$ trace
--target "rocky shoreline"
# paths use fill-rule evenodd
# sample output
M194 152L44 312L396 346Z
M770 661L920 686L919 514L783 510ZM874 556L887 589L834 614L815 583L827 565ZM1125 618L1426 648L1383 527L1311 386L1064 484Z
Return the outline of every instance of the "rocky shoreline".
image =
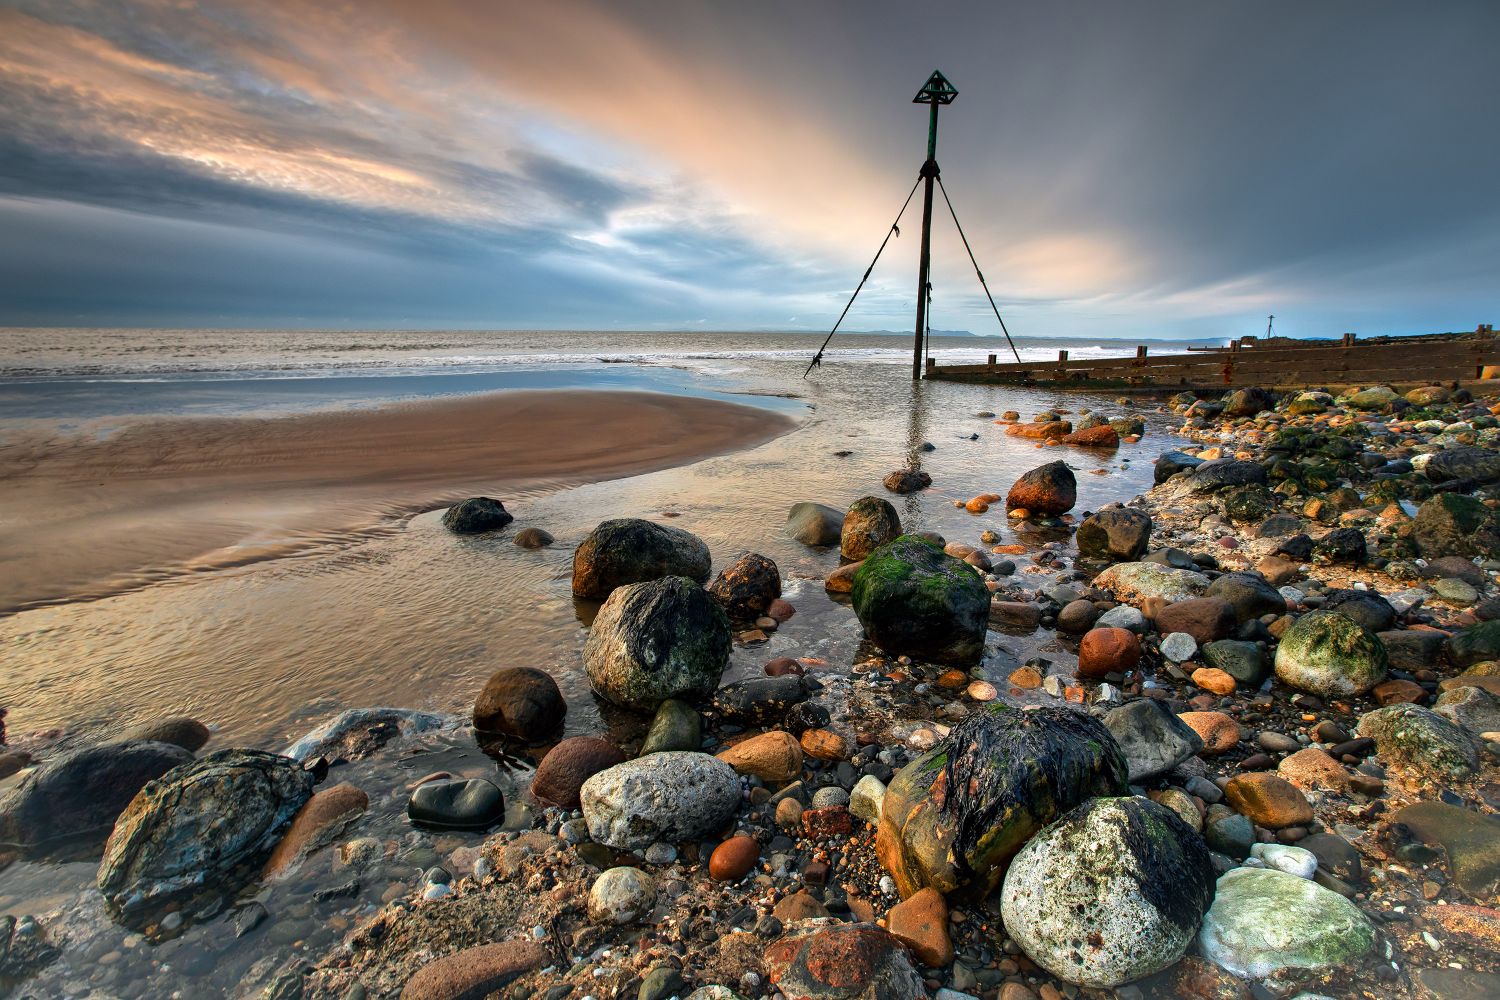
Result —
M97 905L146 942L171 942L186 925L224 919L248 935L267 917L248 896L308 864L332 864L351 884L317 890L332 909L407 847L360 829L372 796L401 796L414 831L501 831L444 847L380 905L352 909L340 945L318 952L289 948L239 995L281 998L803 998L1268 997L1474 997L1500 994L1500 783L1499 405L1436 386L1276 396L1258 389L1168 402L1196 447L1162 454L1150 492L1097 511L1076 511L1076 483L1065 459L1037 466L1008 490L957 501L976 517L971 540L905 532L889 499L871 495L845 510L809 503L793 505L785 530L828 555L827 591L846 600L868 639L852 665L780 656L757 678L720 686L731 648L761 642L795 615L773 561L746 553L712 576L708 546L684 530L631 518L601 523L574 553L573 594L600 605L582 655L593 693L640 723L621 733L556 739L568 706L547 672L517 665L491 677L467 721L394 710L350 711L282 753L203 748L210 734L191 720L169 720L110 745L54 754L43 744L0 752L0 775L28 769L0 804L0 842L11 859L67 851L99 859ZM538 765L507 791L491 775L435 772L395 789L358 787L346 777L359 761L395 759L432 733L505 746ZM975 416L1043 449L1108 448L1145 432L1139 418L1055 412ZM0 991L19 989L74 942L44 914L0 925ZM444 518L453 532L498 531L512 520L499 501L474 497ZM932 488L927 474L908 468L886 477L886 496ZM989 525L1002 508L1019 543L1000 545ZM544 531L528 528L517 544L550 544Z

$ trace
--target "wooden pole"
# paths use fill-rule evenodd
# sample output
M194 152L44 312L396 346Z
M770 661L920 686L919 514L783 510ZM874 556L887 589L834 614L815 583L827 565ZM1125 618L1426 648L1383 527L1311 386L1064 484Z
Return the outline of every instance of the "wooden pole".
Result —
M921 169L921 175L925 180L919 266L912 378L916 380L922 377L927 305L927 292L930 275L930 243L934 182L938 171L935 156L939 103L935 100L930 103L929 133L926 159Z

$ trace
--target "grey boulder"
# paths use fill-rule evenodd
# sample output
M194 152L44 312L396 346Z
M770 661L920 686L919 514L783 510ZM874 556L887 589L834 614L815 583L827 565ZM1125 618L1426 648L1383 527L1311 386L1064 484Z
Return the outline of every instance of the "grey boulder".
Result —
M586 779L580 791L582 811L592 840L619 849L640 849L658 841L674 844L702 839L719 832L736 813L740 800L739 778L730 765L708 754L686 751L662 751L608 768Z

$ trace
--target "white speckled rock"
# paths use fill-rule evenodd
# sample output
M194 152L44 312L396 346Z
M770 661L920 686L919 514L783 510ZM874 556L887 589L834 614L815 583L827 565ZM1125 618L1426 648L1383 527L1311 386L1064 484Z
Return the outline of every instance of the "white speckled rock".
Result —
M721 830L737 809L741 796L738 776L728 764L708 754L686 751L663 751L617 765L589 777L580 788L581 807L592 840L619 849L642 849L657 841L674 844L706 837Z
M1189 633L1179 632L1174 632L1163 638L1160 644L1160 651L1165 658L1174 663L1182 663L1192 658L1198 648L1196 640Z
M622 866L609 869L599 875L589 892L587 907L590 918L601 923L620 925L637 922L647 915L655 904L656 888L650 876L635 868Z
M1280 871L1237 867L1219 878L1213 904L1203 920L1198 939L1203 954L1219 966L1239 978L1265 980L1272 989L1291 984L1302 972L1324 973L1366 954L1376 942L1375 928L1359 909L1344 897L1313 882Z
M1173 603L1201 595L1210 583L1207 577L1195 571L1146 562L1117 563L1098 574L1092 582L1093 586L1108 590L1119 600L1136 601L1149 597L1159 597Z
M1317 857L1310 851L1299 847L1277 844L1257 843L1252 846L1251 856L1261 860L1269 868L1284 872L1305 879L1312 879L1317 869Z
M850 794L849 809L853 815L871 824L875 824L879 822L881 808L887 787L875 775L864 775L854 786Z
M1191 942L1212 896L1213 869L1205 842L1169 809L1141 797L1093 798L1041 831L1012 859L1002 887L1002 913L1006 929L1035 963L1064 981L1092 987L1115 987L1157 972L1179 960Z
M1112 627L1123 628L1136 633L1142 633L1146 631L1147 624L1144 615L1140 610L1128 605L1120 605L1105 612L1095 623L1095 627Z

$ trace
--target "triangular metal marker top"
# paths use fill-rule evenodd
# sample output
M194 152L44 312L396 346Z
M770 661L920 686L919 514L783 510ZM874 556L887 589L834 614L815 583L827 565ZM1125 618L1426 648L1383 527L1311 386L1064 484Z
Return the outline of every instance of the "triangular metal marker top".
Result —
M958 96L958 92L946 78L940 72L935 70L913 100L913 103L934 103L942 105L950 104Z

